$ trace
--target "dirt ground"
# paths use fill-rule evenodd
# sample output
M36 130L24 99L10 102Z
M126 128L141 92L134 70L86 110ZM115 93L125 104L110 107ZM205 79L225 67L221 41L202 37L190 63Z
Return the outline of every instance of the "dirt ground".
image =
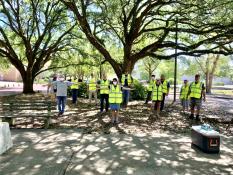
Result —
M57 112L55 109L53 112L52 123L51 128L76 128L83 129L87 133L103 133L107 134L112 133L124 133L128 134L135 133L143 133L162 132L167 131L177 133L183 133L190 132L190 127L193 125L197 125L203 123L209 123L221 133L228 135L232 135L232 125L227 129L229 121L233 118L233 110L231 106L233 99L229 96L217 96L209 95L207 98L207 102L203 103L202 116L201 122L197 122L188 118L189 113L182 113L179 101L172 103L172 97L168 98L165 106L165 110L160 114L160 118L156 118L154 114L150 109L150 105L144 105L144 101L131 101L127 109L120 109L120 124L116 125L112 125L110 122L110 113L106 112L102 114L99 113L99 106L95 106L94 104L88 104L87 99L79 99L77 106L72 104L70 99L68 99L65 115L57 118ZM16 122L15 128L43 128L43 122L39 120L32 121L29 117L24 119L17 119ZM30 98L30 97L23 95L19 95L18 98ZM39 95L38 98L42 98Z

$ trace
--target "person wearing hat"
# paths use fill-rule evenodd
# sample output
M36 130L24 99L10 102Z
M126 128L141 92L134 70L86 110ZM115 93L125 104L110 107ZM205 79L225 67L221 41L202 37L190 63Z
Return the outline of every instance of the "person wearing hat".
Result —
M194 115L195 109L196 107L196 120L198 121L200 120L199 115L202 103L202 98L204 102L205 101L206 101L205 87L204 83L200 82L200 76L201 75L197 74L195 76L195 81L190 84L189 89L188 96L190 96L190 104L191 112L190 119L194 119Z
M160 79L158 79L157 78L156 83L153 87L152 94L152 111L155 110L156 112L157 117L160 117L160 108L161 102L163 99L163 92L162 85Z
M184 83L181 88L180 93L180 97L181 103L183 110L183 112L187 111L188 113L189 109L189 95L188 97L189 87L188 80L186 79L185 78Z

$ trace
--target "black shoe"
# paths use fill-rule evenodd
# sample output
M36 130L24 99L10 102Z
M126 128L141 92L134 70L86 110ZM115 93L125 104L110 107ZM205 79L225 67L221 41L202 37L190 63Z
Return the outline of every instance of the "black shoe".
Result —
M188 117L191 119L194 119L194 114L192 114Z
M196 121L200 121L200 119L199 115L196 115Z

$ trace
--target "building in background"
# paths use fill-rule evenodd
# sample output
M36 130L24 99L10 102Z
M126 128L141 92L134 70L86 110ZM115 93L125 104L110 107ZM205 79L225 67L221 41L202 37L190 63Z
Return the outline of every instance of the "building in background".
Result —
M10 81L17 82L22 81L21 75L20 74L18 70L13 66L12 65L9 69L5 70L0 70L0 81Z

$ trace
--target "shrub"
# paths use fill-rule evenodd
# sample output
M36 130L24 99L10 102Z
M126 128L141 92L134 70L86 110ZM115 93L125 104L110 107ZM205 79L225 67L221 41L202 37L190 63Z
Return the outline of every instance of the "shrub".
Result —
M87 84L84 82L82 82L79 84L78 97L81 97L86 98L88 96L87 93Z
M134 89L135 90L131 91L131 99L134 100L144 100L144 99L146 95L146 89L139 81L135 80L134 81Z

